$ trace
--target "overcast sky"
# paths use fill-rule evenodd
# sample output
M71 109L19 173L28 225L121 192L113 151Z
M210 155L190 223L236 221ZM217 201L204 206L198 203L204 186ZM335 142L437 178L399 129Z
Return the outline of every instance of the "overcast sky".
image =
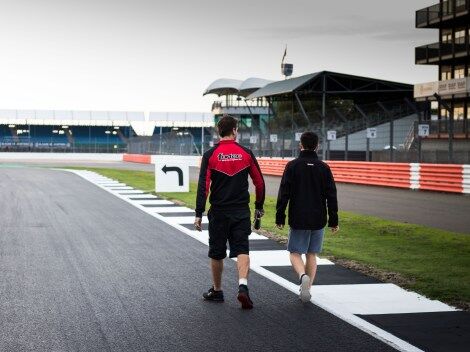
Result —
M282 0L231 1L213 0L0 0L0 109L132 110L137 111L209 111L213 97L202 97L203 90L215 79L259 77L276 80L281 79L280 64L285 44L288 44L288 61L294 64L294 76L325 70L342 72L411 83L437 80L437 68L414 65L414 46L436 42L439 37L434 29L414 29L415 10L438 3L438 0Z

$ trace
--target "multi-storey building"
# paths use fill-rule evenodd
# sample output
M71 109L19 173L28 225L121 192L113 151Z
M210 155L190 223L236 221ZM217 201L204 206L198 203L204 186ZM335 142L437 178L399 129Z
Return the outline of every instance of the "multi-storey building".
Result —
M469 134L470 107L470 0L441 0L438 4L416 11L416 28L432 28L438 30L439 40L438 42L415 48L415 64L439 65L438 81L415 85L415 100L420 101L427 100L436 102L437 112L430 116L431 138L465 140L464 146L468 144Z

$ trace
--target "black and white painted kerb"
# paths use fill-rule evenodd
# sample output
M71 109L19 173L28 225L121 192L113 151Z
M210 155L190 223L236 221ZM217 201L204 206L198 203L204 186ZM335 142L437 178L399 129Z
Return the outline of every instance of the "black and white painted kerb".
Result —
M405 290L393 284L382 282L337 265L327 259L319 258L318 275L312 290L312 303L320 307L399 350L408 351L441 350L435 349L437 341L453 351L460 350L466 343L467 336L455 337L450 330L470 327L469 315L441 302L429 299L416 293ZM76 174L154 217L172 226L185 234L206 245L208 244L207 217L202 217L203 232L193 230L194 210L171 202L90 171L78 170L66 170ZM297 280L290 267L289 258L284 246L256 233L251 233L250 240L251 269L294 293L298 294ZM447 322L446 329L438 329L443 320ZM434 330L431 335L424 332Z

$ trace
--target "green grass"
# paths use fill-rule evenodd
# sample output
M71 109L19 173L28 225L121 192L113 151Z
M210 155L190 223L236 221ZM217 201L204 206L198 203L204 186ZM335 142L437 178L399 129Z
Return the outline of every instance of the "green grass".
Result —
M346 265L359 264L359 269L398 283L403 287L413 290L432 298L465 308L470 307L470 235L454 233L422 226L381 219L376 217L341 211L339 215L340 223L340 231L336 236L326 232L323 255L346 261ZM154 174L149 172L95 168L87 168L142 190L154 192ZM266 197L265 208L266 215L262 218L262 226L264 230L283 237L287 236L287 229L280 230L275 227L275 197ZM189 207L195 208L196 183L191 183L189 193L165 193L161 196L183 202Z

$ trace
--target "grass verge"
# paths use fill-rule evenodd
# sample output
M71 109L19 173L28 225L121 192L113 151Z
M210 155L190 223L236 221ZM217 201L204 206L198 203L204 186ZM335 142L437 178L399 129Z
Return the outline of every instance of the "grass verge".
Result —
M470 308L470 235L460 234L422 226L386 220L376 217L341 211L339 215L341 231L336 235L331 235L328 231L325 237L323 255L331 258L338 263L378 278L386 282L393 282L403 287L467 310ZM97 168L75 168L92 170L142 190L154 193L154 176L151 172ZM286 240L288 229L280 230L275 227L275 197L266 197L265 208L266 213L262 221L262 231L279 240ZM184 203L191 208L195 207L196 183L191 183L189 193L163 193L163 197Z

